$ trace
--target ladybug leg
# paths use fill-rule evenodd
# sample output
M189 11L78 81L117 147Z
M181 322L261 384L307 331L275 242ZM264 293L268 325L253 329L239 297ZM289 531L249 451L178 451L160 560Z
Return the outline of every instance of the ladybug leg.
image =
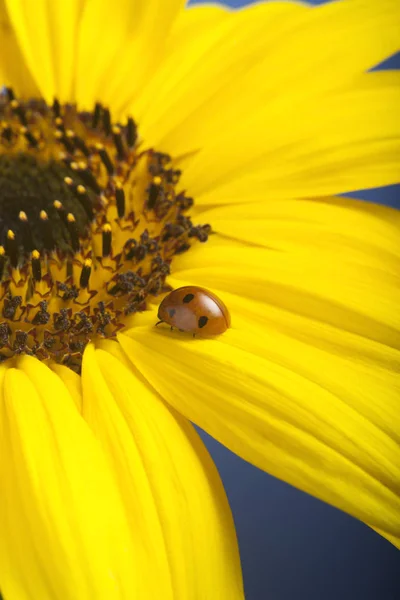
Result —
M173 327L172 325L170 329L171 329L171 330L172 332L174 328Z
M196 334L197 333L193 333L193 338L195 338Z
M154 325L157 326L165 321L161 320L159 321Z

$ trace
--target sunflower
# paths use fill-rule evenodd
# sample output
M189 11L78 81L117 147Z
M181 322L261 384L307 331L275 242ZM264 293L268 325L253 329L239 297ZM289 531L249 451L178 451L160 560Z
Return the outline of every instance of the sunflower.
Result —
M58 599L234 599L243 597L240 563L232 517L217 470L190 422L194 422L245 460L360 519L396 545L400 545L399 358L399 214L392 209L336 196L399 181L399 73L367 71L397 50L400 4L393 0L345 0L314 8L295 2L261 3L236 12L217 5L185 9L182 0L58 1L0 0L1 59L0 134L1 405L0 588L5 600ZM220 337L194 337L156 325L158 304L169 290L186 285L210 288L229 307L233 326Z

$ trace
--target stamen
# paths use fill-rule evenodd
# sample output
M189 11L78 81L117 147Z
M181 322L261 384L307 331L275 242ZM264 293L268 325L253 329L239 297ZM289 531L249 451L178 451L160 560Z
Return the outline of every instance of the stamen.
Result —
M97 143L96 148L109 176L112 176L114 173L114 167L112 162L107 152L107 151L102 144L98 144Z
M8 87L5 89L9 102L13 102L11 101L15 100L15 95L12 89L13 88Z
M67 217L66 218L68 231L71 239L71 245L73 249L74 252L78 252L80 248L79 235L78 233L76 221L74 216L72 213L68 213Z
M83 288L87 288L89 284L89 282L92 266L92 262L90 259L86 259L82 268L80 279L80 287Z
M162 195L163 191L160 185L162 179L158 176L153 178L153 183L151 183L148 189L148 193L147 208L149 210L154 210L154 209L159 198Z
M8 142L12 142L11 141L13 137L13 133L12 128L5 123L2 123L3 128L1 133L1 137Z
M91 170L86 166L82 167L80 162L79 167L79 175L83 182L97 194L101 194L101 188Z
M113 134L113 138L114 142L117 152L117 157L119 161L123 161L125 158L125 151L124 147L120 128L116 126L112 128Z
M105 257L109 256L111 254L112 240L112 230L110 224L107 223L103 225L102 230L102 256Z
M57 118L61 117L61 107L60 103L57 98L54 98L53 104L52 107L55 118Z
M77 195L78 199L82 205L90 221L93 217L93 209L92 204L88 195L87 192L86 188L82 185L78 185L76 188Z
M137 139L137 127L134 121L131 117L128 118L127 127L127 142L129 147L132 148L135 146Z
M121 219L124 217L125 213L125 195L124 190L121 185L122 184L117 183L116 192L115 190L118 218Z
M15 237L15 233L11 230L7 230L6 248L6 252L10 259L11 265L16 269L18 262L18 246Z
M29 131L27 127L21 127L20 132L20 133L24 135L24 136L28 142L28 143L32 148L36 148L38 145L38 141L33 134Z
M64 132L60 131L57 131L55 135L59 142L63 144L67 152L71 153L71 155L74 151L74 145L73 143Z
M24 211L20 211L19 215L21 236L22 237L22 241L24 248L27 252L31 252L33 249L33 242L31 229L28 220L26 213Z
M53 203L53 207L56 209L59 216L62 222L66 225L67 225L67 214L64 207L60 201L56 199Z
M106 135L106 136L110 135L111 131L111 117L110 110L108 109L103 109L103 128Z
M6 262L6 252L4 246L0 246L0 281L2 280L4 272L4 270Z
M17 115L22 125L26 127L28 125L25 112L23 108L19 103L19 102L15 99L11 101L11 107L16 115Z
M64 134L65 132L65 128L63 119L61 117L57 117L55 120L55 124L57 129L59 132Z
M44 243L44 247L48 250L52 250L54 247L54 241L52 233L52 227L47 214L45 210L40 210L40 219L41 231L43 238Z
M94 112L93 110L92 127L94 129L96 129L100 121L101 116L102 108L101 104L97 102L95 105Z
M86 157L90 156L90 152L85 143L84 140L75 134L74 135L73 140L76 148Z
M35 281L40 282L42 278L41 269L41 265L40 254L37 250L33 250L31 260L33 277Z

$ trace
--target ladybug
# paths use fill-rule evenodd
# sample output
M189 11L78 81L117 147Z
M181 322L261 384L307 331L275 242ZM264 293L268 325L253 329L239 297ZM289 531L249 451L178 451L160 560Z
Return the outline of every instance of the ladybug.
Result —
M203 288L195 286L185 286L172 291L162 300L158 310L158 317L160 320L156 325L164 322L170 325L172 330L175 326L181 331L192 332L194 337L196 333L204 333L207 335L216 335L224 333L230 326L230 315L228 310L222 301L215 295L211 292Z

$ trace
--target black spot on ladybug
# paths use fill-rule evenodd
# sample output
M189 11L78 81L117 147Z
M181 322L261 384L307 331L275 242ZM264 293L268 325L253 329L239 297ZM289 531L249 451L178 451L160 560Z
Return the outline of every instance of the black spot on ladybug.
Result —
M208 322L208 318L205 316L201 316L198 321L198 324L199 328L203 328L207 323Z
M183 299L183 303L187 303L191 302L194 298L194 294L190 293L186 295L185 296Z
M176 309L172 308L170 309L168 309L168 313L170 317L173 317L175 315L176 311Z

